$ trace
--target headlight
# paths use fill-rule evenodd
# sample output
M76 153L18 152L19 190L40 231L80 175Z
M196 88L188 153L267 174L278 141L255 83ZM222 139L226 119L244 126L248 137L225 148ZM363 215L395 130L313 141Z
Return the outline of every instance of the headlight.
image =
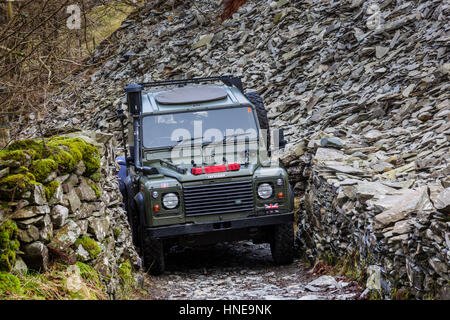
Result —
M272 194L273 193L273 189L271 185L267 183L263 183L258 186L258 190L257 190L259 198L265 199L269 198Z
M173 209L176 207L177 207L179 200L178 201L178 196L174 193L168 193L164 195L162 199L163 204L166 209Z
M153 191L152 193L152 197L156 199L156 197L157 199L159 195L158 191Z

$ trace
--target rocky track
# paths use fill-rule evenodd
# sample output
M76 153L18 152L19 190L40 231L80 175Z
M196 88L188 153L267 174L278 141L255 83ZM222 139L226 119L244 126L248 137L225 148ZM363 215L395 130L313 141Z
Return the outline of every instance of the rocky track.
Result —
M177 299L210 300L216 299L233 300L262 300L266 299L275 300L289 300L293 299L308 300L326 299L331 300L338 300L357 299L361 294L361 290L355 283L347 282L342 279L325 275L321 276L314 275L304 262L297 259L292 264L285 266L275 266L272 261L269 244L263 244L254 245L250 242L239 242L232 244L225 243L207 247L182 249L172 248L166 258L166 274L159 276L149 276L146 288L149 299L164 299L173 300Z

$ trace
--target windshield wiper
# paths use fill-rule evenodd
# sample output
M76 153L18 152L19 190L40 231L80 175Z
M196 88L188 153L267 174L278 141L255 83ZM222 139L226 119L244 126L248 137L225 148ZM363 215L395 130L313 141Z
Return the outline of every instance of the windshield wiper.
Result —
M179 167L176 165L168 161L161 159L160 158L160 163L165 165L171 169L176 171L182 174L185 174L187 172L187 168Z
M246 135L248 135L248 133L237 133L239 134L235 134L227 136L225 134L224 140L223 138L223 142L225 142L229 141L229 138L234 138ZM250 141L250 136L249 139Z
M195 137L188 139L181 139L177 141L177 145L179 145L182 144L180 145L187 144L189 142L191 142L199 139L203 139L203 135L202 137Z

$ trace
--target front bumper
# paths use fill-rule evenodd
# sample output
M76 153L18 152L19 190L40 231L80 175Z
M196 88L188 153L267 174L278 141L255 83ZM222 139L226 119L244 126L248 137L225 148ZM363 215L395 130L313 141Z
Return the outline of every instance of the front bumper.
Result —
M153 238L168 238L186 235L192 235L206 233L249 228L254 227L260 227L281 224L291 222L294 220L294 216L292 212L288 213L285 213L269 215L248 217L247 218L224 221L204 223L196 223L156 227L147 227L147 234Z

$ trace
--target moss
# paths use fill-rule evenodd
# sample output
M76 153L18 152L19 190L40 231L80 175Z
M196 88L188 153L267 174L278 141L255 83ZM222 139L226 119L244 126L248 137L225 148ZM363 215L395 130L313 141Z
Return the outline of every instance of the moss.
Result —
M5 272L0 272L0 297L6 294L10 294L12 293L19 294L22 292L20 280L15 276L9 273Z
M23 166L19 167L16 171L16 173L25 173L29 172L29 169L26 167Z
M42 141L38 141L31 139L23 139L25 140L20 140L12 142L7 148L6 150L8 151L19 150L28 150L29 153L33 154L33 159L36 159L41 158L46 155L44 155L44 147Z
M44 186L44 188L47 200L50 200L53 195L54 195L57 189L60 185L60 184L57 180L51 182L46 186Z
M33 161L33 162L30 169L31 169L31 174L32 172L35 176L37 181L42 182L54 171L58 169L58 164L52 159L41 159Z
M28 153L22 150L14 150L12 151L4 151L0 152L0 160L4 160L5 161L10 160L19 162L21 166L25 165L26 164L31 160L32 156Z
M10 271L15 263L16 256L16 252L19 248L20 244L17 238L17 233L18 229L16 223L10 220L7 220L0 225L0 271Z
M24 174L13 174L0 179L0 199L6 199L11 200L12 195L18 196L27 191L31 190L32 185L35 181L35 176L28 172Z
M85 175L89 176L95 173L100 167L100 155L96 147L86 142L79 138L70 138L56 137L49 140L49 145L53 147L58 146L65 146L66 150L75 161L75 166L81 159L85 163L86 169Z
M114 236L116 240L120 237L121 233L120 229L118 228L114 228L113 230Z
M21 165L25 165L30 159L37 160L47 160L47 161L33 163L33 167L37 176L38 181L44 180L43 176L51 172L49 166L56 169L55 162L61 174L73 171L80 160L83 160L86 166L86 171L85 175L89 176L97 172L100 167L100 155L96 147L79 138L54 137L46 140L44 148L44 142L31 139L27 139L13 142L6 150L0 152L0 160L12 160L19 161ZM54 163L49 161L53 159Z
M89 184L90 186L94 191L98 199L99 198L101 197L101 194L99 190L95 184Z
M131 264L129 260L127 260L121 264L118 271L120 277L124 285L130 285L132 282L132 268Z
M96 182L96 183L100 181L101 177L101 173L97 170L96 172L89 176L89 177L92 181Z
M102 284L101 283L98 272L90 266L82 262L79 261L75 263L78 267L80 271L80 276L84 279L92 282L98 285Z
M14 174L5 177L0 180L0 188L5 189L11 189L15 187L24 191L29 189L31 185L32 180L30 180L29 176L25 174Z
M50 157L50 159L54 160L58 166L58 169L61 174L71 172L75 169L77 162L70 153L65 150L58 148L54 148L55 152Z
M92 239L87 236L84 236L84 237L77 239L75 243L76 246L82 245L85 250L89 253L90 257L94 259L100 254L101 250L101 248L96 241Z
M60 175L72 172L76 167L80 160L84 162L86 167L85 176L91 176L94 181L99 181L101 177L99 172L100 164L100 155L96 147L79 138L54 137L46 140L44 145L44 141L39 141L28 139L13 142L6 150L0 151L0 160L5 161L11 160L19 162L21 167L0 180L0 199L11 200L13 194L18 197L26 191L30 191L33 184L44 182L53 171L57 170ZM47 198L51 197L57 187L56 183L52 183L45 187ZM99 198L101 195L96 186L92 187Z

